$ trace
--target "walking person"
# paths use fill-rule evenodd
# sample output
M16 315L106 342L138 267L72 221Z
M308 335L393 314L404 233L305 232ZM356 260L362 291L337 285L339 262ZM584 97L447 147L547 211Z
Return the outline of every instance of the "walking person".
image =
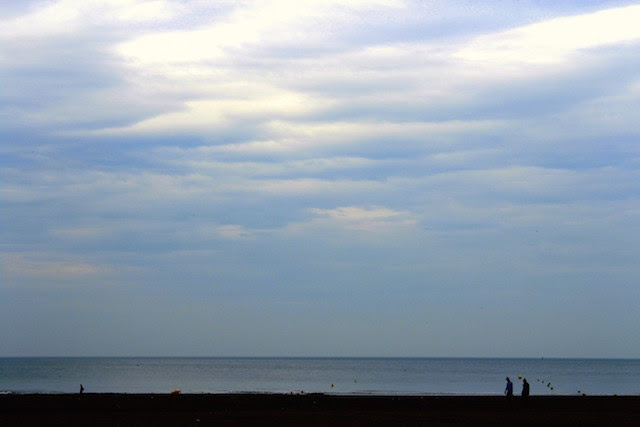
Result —
M523 400L527 399L530 393L530 388L529 384L526 379L526 378L523 379L522 390L522 398Z
M506 382L507 380L504 394L510 399L513 395L513 384L509 378L510 377L506 377Z

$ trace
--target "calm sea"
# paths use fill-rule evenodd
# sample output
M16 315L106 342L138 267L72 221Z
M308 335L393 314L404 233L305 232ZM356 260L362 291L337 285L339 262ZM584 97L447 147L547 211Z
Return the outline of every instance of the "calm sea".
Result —
M165 393L179 388L184 393L220 393L243 392L285 393L316 392L342 394L475 394L485 395L501 394L504 388L506 375L512 379L516 394L520 394L521 386L520 376L527 378L533 395L575 395L579 392L591 395L640 395L640 360L548 359L411 358L0 358L0 391L22 393L76 393L82 383L86 392Z

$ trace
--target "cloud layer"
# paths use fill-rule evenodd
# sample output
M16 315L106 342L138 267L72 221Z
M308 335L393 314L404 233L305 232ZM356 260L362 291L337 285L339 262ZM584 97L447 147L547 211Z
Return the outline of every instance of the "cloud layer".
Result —
M111 1L83 2L63 0L1 6L0 119L2 302L2 355L90 354L211 355L585 356L638 357L638 325L640 229L640 57L640 5L624 2L549 6L457 4L392 1L236 2ZM89 333L97 335L90 349L81 342ZM175 325L166 325L166 313L177 313ZM43 338L67 327L59 340ZM165 324L169 339L152 331Z

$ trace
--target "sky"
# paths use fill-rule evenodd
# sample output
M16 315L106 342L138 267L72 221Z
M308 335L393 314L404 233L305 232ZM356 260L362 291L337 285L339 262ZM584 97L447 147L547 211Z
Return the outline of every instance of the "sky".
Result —
M67 0L14 2L0 1L0 356L241 356L640 357L640 3L625 1L279 1Z

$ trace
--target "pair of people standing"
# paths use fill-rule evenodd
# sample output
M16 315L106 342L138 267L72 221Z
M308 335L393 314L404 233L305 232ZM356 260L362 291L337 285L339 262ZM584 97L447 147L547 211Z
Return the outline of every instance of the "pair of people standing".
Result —
M513 384L509 378L510 377L506 377L506 381L507 381L505 389L505 393L508 398L511 398L513 395ZM529 396L529 384L526 379L526 378L523 379L522 392L522 397L525 398Z

